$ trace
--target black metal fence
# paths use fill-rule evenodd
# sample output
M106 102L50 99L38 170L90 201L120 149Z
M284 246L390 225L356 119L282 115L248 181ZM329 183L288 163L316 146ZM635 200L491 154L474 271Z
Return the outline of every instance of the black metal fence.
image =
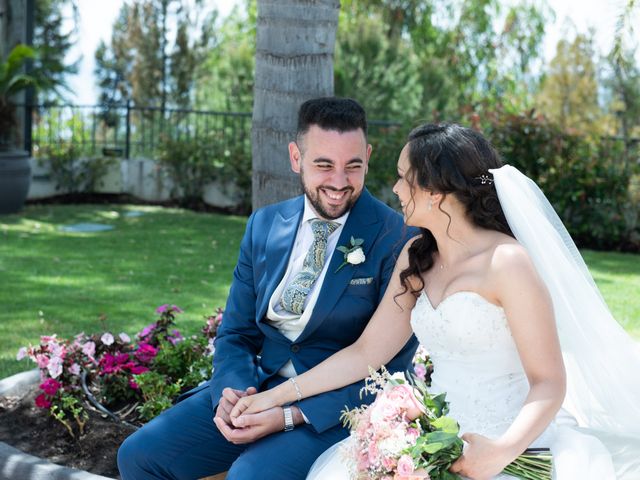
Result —
M139 107L128 103L119 105L43 105L23 106L32 119L32 138L25 138L25 148L37 156L40 150L64 146L73 146L75 151L84 156L110 156L126 158L139 157L154 158L161 140L166 137L176 140L198 139L211 142L217 151L239 143L246 144L248 149L251 125L251 113L237 112L223 112L177 109L164 109L153 107Z

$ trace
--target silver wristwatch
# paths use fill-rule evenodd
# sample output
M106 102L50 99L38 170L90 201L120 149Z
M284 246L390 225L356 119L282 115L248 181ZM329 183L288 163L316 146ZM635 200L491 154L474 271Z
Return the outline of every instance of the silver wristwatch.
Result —
M285 406L284 408L283 406L284 422L284 432L288 432L293 430L295 426L293 420L292 408L289 406Z

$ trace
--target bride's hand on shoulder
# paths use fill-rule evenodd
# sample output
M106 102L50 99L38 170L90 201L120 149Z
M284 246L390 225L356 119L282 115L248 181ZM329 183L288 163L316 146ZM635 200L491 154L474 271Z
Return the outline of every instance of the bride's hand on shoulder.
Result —
M268 390L263 392L257 393L243 397L239 399L230 413L230 417L232 422L235 427L243 427L242 415L245 415L259 413L270 409L279 405L279 401L273 390Z
M451 466L450 471L474 480L483 480L490 479L499 474L514 458L510 452L496 440L488 438L478 434L470 433L466 433L461 437L466 443L463 450L463 455Z

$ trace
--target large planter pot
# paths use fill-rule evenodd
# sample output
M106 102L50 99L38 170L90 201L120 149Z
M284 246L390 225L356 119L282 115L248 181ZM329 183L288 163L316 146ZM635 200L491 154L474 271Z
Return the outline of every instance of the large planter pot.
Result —
M0 151L0 214L9 214L18 212L22 207L27 197L31 180L31 169L29 161L29 155L27 151L19 150L10 150L8 151Z

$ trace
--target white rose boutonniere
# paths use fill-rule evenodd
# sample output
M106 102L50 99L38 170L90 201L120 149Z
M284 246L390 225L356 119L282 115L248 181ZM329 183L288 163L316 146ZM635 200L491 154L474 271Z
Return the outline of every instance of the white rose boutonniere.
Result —
M338 268L335 272L336 273L341 270L344 266L348 264L353 265L358 265L362 263L367 259L362 248L364 240L351 237L350 241L349 246L338 246L337 250L341 251L344 255L344 259L342 264Z

